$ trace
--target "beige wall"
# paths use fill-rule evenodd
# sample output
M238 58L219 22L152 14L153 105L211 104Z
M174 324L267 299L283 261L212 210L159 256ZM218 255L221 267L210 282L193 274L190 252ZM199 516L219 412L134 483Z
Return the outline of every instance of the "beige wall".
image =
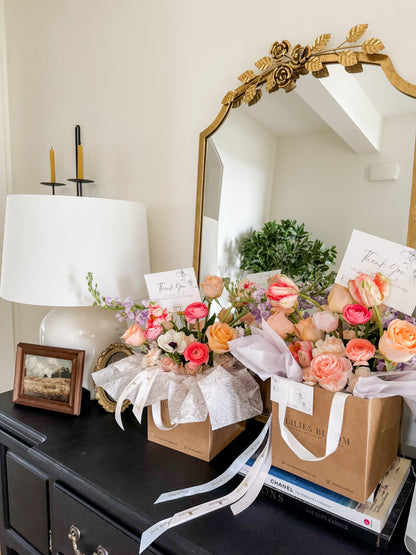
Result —
M57 179L73 177L73 129L75 124L81 124L85 160L84 175L97 181L88 194L146 202L148 213L152 271L162 271L192 264L192 259L198 135L217 115L224 92L238 85L237 76L265 55L273 40L286 38L292 42L310 43L321 33L332 32L336 41L342 42L346 31L357 23L370 23L371 34L381 38L397 69L408 80L416 82L416 44L413 27L416 15L415 0L399 0L393 6L390 0L349 0L343 16L341 6L333 1L285 3L274 0L209 0L4 0L10 120L11 172L10 189L15 193L44 193L39 182L48 178L48 150L53 144L56 155ZM44 310L31 307L15 307L15 341L36 341L40 318ZM13 362L2 361L4 381L0 388L9 386ZM11 335L1 334L0 350L10 349Z

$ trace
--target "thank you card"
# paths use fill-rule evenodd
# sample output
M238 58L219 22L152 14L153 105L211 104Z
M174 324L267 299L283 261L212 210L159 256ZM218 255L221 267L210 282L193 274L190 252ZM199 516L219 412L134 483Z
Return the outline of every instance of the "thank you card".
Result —
M357 273L363 273L374 274L378 272L390 279L390 291L383 303L410 316L413 312L416 304L416 250L406 246L357 230L353 230L347 249L339 269L335 282L347 286L348 280L356 277Z
M157 302L172 312L181 312L190 304L194 302L201 302L201 298L194 270L193 268L185 268L176 270L144 275L150 300Z

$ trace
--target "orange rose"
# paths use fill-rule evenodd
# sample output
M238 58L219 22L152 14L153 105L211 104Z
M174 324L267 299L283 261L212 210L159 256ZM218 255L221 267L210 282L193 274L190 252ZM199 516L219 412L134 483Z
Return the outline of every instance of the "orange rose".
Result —
M344 306L350 304L354 304L354 300L347 288L339 284L335 284L329 294L328 298L328 302L329 310L338 313L342 313Z
M201 287L205 296L212 299L220 297L223 291L224 287L224 283L221 277L208 275L201 284Z
M217 322L207 328L206 334L208 339L208 344L211 350L215 353L219 354L223 354L229 351L228 342L232 340L237 338L238 334L236 329L232 328L226 323Z
M315 326L313 322L312 317L301 320L294 325L296 335L303 341L310 341L315 342L324 337L324 333Z
M416 326L407 321L396 319L389 323L387 330L384 333L379 342L379 349L385 358L392 362L396 363L409 361L416 353Z

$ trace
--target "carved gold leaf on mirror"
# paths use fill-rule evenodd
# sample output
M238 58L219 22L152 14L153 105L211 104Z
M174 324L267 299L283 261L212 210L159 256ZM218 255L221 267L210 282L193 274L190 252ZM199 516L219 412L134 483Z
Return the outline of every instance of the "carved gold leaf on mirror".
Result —
M344 74L365 74L370 71L369 67L379 67L389 83L409 97L416 98L416 86L406 81L396 72L390 59L386 54L381 53L385 46L379 38L365 38L368 25L362 24L352 27L347 33L344 41L332 47L332 37L330 33L321 34L309 45L304 46L297 43L293 47L288 40L274 42L270 47L269 54L260 58L254 65L255 69L248 69L239 75L238 79L242 84L235 89L228 91L222 100L220 112L211 124L200 134L197 194L194 243L194 266L198 279L206 276L200 276L202 235L202 224L204 217L204 208L207 177L207 156L208 140L217 133L235 109L245 110L249 106L249 113L256 108L251 108L258 104L263 105L270 93L281 90L287 93L293 91L301 79L309 79L323 82L332 77L336 67L344 69ZM408 219L407 234L407 244L416 248L416 170L415 168L412 186L409 192L409 209L406 215ZM324 158L326 153L322 152Z
M368 27L367 23L351 27L346 36L346 40L335 47L325 50L331 39L331 34L322 34L315 39L311 46L303 46L299 44L292 47L289 41L274 42L270 48L270 56L265 56L253 64L262 72L256 76L253 70L246 70L238 78L244 85L226 94L222 101L224 105L232 104L233 109L241 105L241 96L246 104L253 105L261 99L261 87L265 84L266 91L270 93L283 88L287 93L293 90L300 75L305 75L310 72L317 78L326 78L329 74L326 68L326 63L339 63L351 72L360 72L362 69L357 50L361 49L362 53L373 55L384 49L383 43L377 38L366 39L362 44L355 44L365 33Z

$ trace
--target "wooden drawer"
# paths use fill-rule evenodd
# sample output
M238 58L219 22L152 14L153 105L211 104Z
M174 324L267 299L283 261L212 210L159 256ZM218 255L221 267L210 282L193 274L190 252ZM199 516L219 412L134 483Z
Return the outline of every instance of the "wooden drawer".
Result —
M139 539L116 523L109 517L79 498L59 483L55 483L52 488L51 511L52 545L52 555L75 555L72 541L67 537L72 525L76 526L80 533L80 537L76 544L81 553L90 554L97 552L97 547L102 546L109 555L137 555L139 551Z
M11 452L7 452L6 458L9 526L41 553L48 553L49 528L48 523L48 496L47 492L48 480L41 472L22 459Z

